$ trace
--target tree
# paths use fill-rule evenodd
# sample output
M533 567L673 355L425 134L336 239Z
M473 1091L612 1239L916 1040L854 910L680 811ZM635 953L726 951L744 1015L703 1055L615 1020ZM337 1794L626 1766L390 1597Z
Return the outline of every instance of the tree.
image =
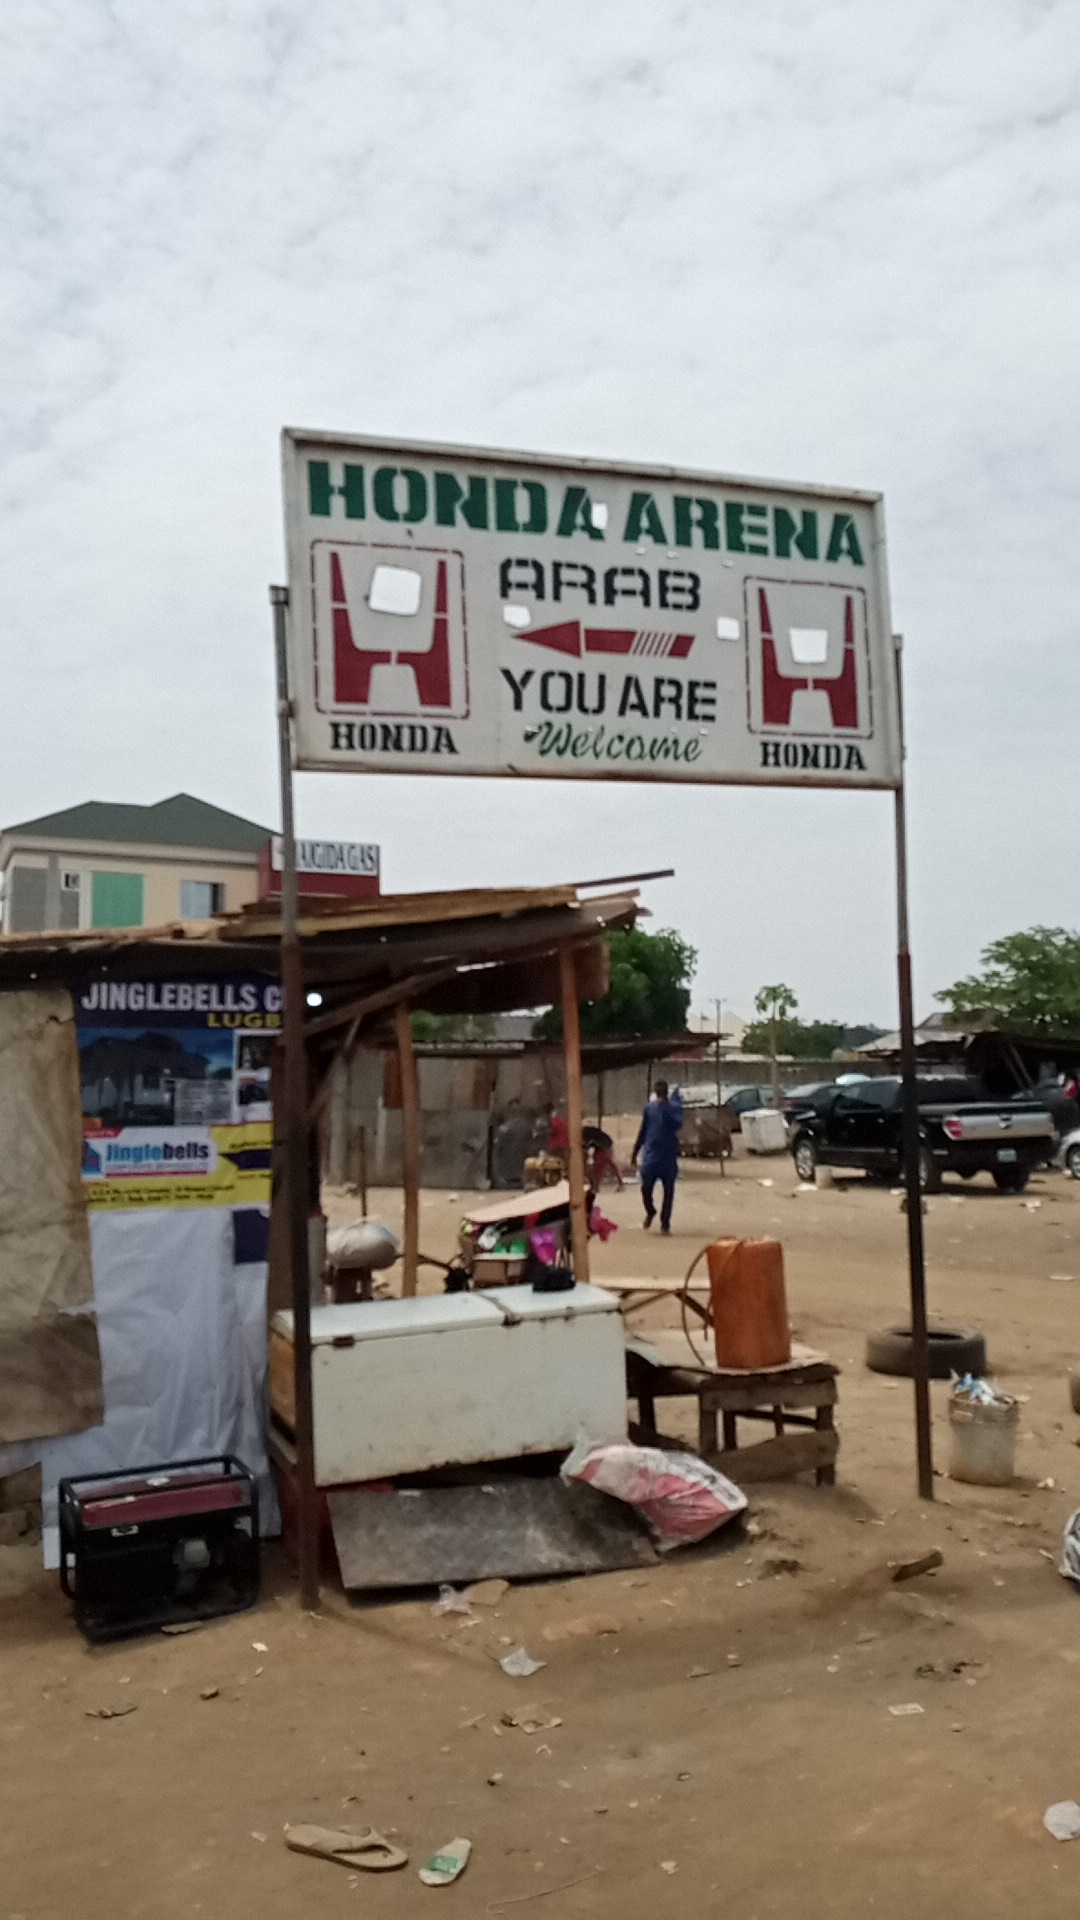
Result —
M776 1020L775 1027L777 1053L799 1059L825 1060L844 1045L846 1030L841 1022L805 1021L794 1018ZM743 1035L742 1050L748 1054L770 1053L771 1025L766 1021L748 1022Z
M772 1062L772 1089L774 1106L779 1106L779 1082L778 1059L779 1044L778 1031L781 1023L790 1020L797 1010L797 999L792 989L782 983L762 987L755 996L755 1010L768 1028L768 1052Z
M413 1038L417 1044L448 1045L488 1040L494 1036L495 1015L458 1014L438 1015L419 1010L413 1014L411 1019Z
M1061 927L1038 926L991 941L980 954L982 971L962 979L936 995L956 1018L992 1019L997 1025L1035 1034L1080 1034L1080 934Z
M611 960L611 986L604 998L583 1003L581 1011L581 1036L595 1039L684 1033L691 996L690 985L697 959L696 951L673 929L651 933L635 928L606 934ZM562 1034L561 1009L554 1007L540 1017L533 1028L536 1038L553 1039Z

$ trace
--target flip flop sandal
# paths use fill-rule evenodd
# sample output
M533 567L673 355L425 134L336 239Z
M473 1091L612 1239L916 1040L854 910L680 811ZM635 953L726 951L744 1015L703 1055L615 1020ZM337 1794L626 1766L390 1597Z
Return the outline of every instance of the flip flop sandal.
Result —
M464 1870L471 1852L471 1840L464 1838L455 1838L433 1855L419 1871L419 1877L424 1884L431 1887L447 1885L457 1879Z
M379 1872L399 1869L408 1865L407 1854L401 1849L394 1846L373 1829L360 1833L329 1829L315 1825L300 1824L284 1827L285 1844L292 1850L336 1863L353 1870Z

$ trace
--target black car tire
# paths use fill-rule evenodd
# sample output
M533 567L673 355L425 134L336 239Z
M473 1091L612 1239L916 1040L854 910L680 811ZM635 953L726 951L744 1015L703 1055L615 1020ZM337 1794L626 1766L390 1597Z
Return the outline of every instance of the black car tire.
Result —
M929 1374L932 1379L948 1379L952 1374L984 1376L987 1370L986 1337L975 1330L931 1329L929 1335ZM913 1376L912 1335L910 1329L894 1328L868 1334L866 1346L866 1364L869 1370L892 1376L909 1378Z
M1070 1148L1065 1158L1065 1164L1068 1172L1073 1179L1080 1180L1080 1143Z
M1030 1178L1031 1168L1018 1166L993 1170L992 1177L999 1192L1006 1193L1021 1193L1027 1186Z
M792 1148L792 1153L796 1172L800 1180L806 1183L815 1182L818 1159L818 1151L811 1135L804 1133L797 1136Z

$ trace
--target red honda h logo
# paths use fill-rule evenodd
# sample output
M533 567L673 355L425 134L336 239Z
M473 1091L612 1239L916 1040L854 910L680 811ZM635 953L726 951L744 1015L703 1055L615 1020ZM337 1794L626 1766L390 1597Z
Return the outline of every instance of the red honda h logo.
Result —
M745 584L750 723L754 731L790 730L806 735L848 734L865 737L870 731L870 694L865 591L821 582L807 583L748 579Z
M462 555L457 551L369 544L318 542L314 550L315 629L330 642L319 649L330 696L319 699L322 706L372 715L462 717L469 711Z

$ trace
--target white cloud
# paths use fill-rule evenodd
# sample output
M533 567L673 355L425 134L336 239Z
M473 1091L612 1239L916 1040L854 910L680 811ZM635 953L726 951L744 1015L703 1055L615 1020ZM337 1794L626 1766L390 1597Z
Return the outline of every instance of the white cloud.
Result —
M748 9L729 0L535 0L529 8L485 0L183 1L165 10L125 1L43 0L19 29L0 28L0 205L5 236L0 550L7 723L0 816L14 819L91 796L152 799L181 786L266 819L276 810L267 582L282 571L276 434L283 422L676 462L884 488L896 619L907 635L917 970L922 996L969 965L984 939L1037 918L1072 921L1077 837L1070 804L1079 675L1072 553L1077 505L1076 75L1080 29L1069 1L988 0L978 9L854 0ZM379 834L391 885L568 876L674 864L680 873L652 902L702 947L701 990L746 1008L761 978L790 977L808 1012L893 1015L889 803L871 797L310 778L300 785L302 827Z

